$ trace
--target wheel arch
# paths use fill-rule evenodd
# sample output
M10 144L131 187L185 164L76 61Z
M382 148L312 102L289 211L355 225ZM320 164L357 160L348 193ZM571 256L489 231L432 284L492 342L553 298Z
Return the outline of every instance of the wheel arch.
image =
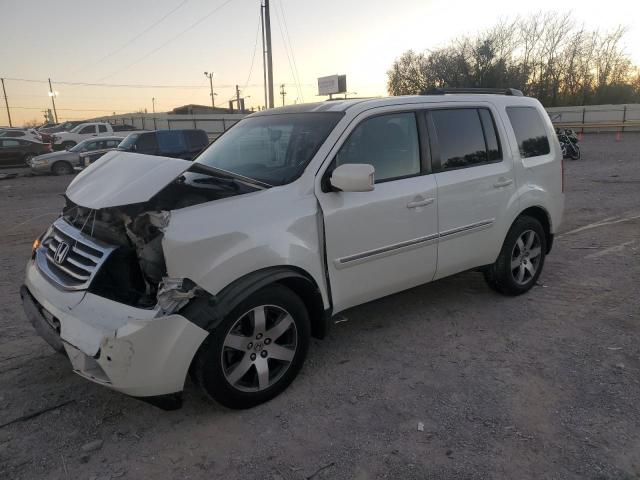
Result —
M238 304L259 290L271 284L278 283L288 288L298 295L306 306L311 322L311 335L316 338L324 338L328 332L331 315L331 308L325 309L321 292L319 287L311 275L303 269L293 266L275 266L261 269L245 275L234 281L215 295L206 294L206 300L209 307L205 316L204 310L194 306L185 308L183 313L187 318L198 326L210 332L216 328L228 313L232 311ZM213 306L214 318L211 318L211 308Z
M511 225L520 217L527 216L534 218L540 222L544 230L546 242L546 254L548 254L551 250L553 242L553 235L552 231L551 218L548 211L544 208L536 205L537 206L531 206L521 211L512 222Z

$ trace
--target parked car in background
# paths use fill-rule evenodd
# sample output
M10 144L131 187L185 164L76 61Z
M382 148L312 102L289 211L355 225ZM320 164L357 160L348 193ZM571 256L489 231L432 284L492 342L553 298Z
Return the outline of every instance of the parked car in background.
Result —
M118 146L118 150L138 153L150 155L154 155L192 160L209 144L209 141L206 132L200 129L183 129L181 130L157 130L153 132L139 133L133 133L126 137L122 143Z
M28 140L44 143L49 143L47 142L43 142L42 136L34 129L30 128L5 128L0 130L0 138L22 138Z
M69 131L78 125L85 121L67 121L56 125L52 127L41 128L39 132L43 138L44 143L52 143L52 135L56 133L61 132Z
M51 145L22 138L14 138L0 137L0 166L24 166L30 162L33 158L45 153L51 152Z
M74 172L74 168L81 164L81 156L86 153L90 153L99 151L104 153L117 147L122 141L122 137L102 137L95 139L87 139L72 147L68 150L49 153L32 159L30 163L31 169L34 173L52 173L56 175L62 175L69 174Z
M94 137L111 136L117 136L123 138L127 136L130 132L126 131L115 132L111 124L104 122L86 122L78 125L68 132L62 132L54 134L52 140L54 150L68 149L86 139Z
M57 123L46 123L36 128L37 131L41 131L41 130L55 127L60 124Z
M512 89L501 95L468 93L464 94L440 94L314 103L260 111L241 120L192 161L139 154L144 146L163 143L159 134L128 137L139 153L111 152L77 176L65 191L66 204L59 218L34 243L21 292L25 312L37 332L56 350L66 352L75 372L91 381L168 408L178 408L188 373L209 395L230 408L248 408L273 398L287 387L301 369L312 337L326 337L333 315L360 304L467 270L481 270L489 286L504 295L523 295L535 286L562 220L564 205L563 159L551 122L540 102ZM371 345L372 355L390 355L394 345ZM467 277L449 281L450 288L461 288Z

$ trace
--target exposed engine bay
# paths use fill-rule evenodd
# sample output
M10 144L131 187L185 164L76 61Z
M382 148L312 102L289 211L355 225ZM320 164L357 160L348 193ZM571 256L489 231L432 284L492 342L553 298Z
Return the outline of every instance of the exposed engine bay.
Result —
M172 305L171 301L158 302L158 292L172 290L185 292L196 287L187 281L177 286L172 278L171 284L163 285L167 272L162 244L163 232L171 220L171 211L228 197L256 191L261 188L235 179L208 173L198 173L190 171L182 174L146 202L98 209L87 208L75 204L67 197L62 217L83 234L116 247L94 278L89 287L90 292L115 301L142 308L151 308L158 304Z

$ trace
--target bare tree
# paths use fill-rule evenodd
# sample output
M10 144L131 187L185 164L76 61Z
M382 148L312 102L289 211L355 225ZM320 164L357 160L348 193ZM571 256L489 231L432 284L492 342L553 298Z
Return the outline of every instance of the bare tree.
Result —
M591 32L573 22L571 13L540 12L528 17L501 22L474 37L459 37L446 46L422 53L408 51L395 61L388 73L388 91L393 95L419 93L433 87L513 87L522 89L527 95L536 96L546 105L586 104L597 101L624 102L640 100L640 78L622 47L626 28L619 27L608 33Z

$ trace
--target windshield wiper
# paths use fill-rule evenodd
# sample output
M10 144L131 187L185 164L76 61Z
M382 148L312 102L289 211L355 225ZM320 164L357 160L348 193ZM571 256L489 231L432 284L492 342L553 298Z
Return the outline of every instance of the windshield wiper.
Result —
M199 171L199 173L212 174L215 176L235 180L248 185L262 189L271 188L273 185L254 179L247 177L222 169L221 169L204 164L195 162L187 171Z

